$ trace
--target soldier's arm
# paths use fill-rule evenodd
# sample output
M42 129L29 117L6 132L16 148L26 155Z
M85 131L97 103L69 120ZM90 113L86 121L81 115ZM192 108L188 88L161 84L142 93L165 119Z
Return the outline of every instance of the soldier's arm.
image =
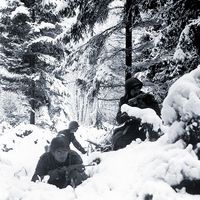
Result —
M31 180L31 181L35 181L34 182L38 180L43 179L44 176L47 175L48 171L47 173L46 164L46 162L44 157L40 157L40 158L37 164L35 172Z
M131 118L127 115L128 114L124 112L123 114L121 111L121 106L126 103L124 99L124 98L123 96L120 100L119 104L119 108L116 116L116 120L118 124L122 124L128 120L129 119Z
M81 145L76 139L75 136L72 141L73 145L82 153L84 154L87 152L85 150Z

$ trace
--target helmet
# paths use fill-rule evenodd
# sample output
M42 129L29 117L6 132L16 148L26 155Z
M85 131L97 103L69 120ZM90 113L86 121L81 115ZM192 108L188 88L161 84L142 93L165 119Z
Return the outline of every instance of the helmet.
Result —
M69 129L72 129L80 127L79 126L78 122L76 121L71 121L69 124Z
M133 77L131 78L127 80L126 80L125 84L125 88L126 92L129 92L130 90L136 88L134 87L138 87L140 90L142 88L143 84L141 81L136 78Z
M60 148L63 149L69 150L69 143L66 139L65 137L56 137L52 139L50 146L50 152L54 152L58 149Z

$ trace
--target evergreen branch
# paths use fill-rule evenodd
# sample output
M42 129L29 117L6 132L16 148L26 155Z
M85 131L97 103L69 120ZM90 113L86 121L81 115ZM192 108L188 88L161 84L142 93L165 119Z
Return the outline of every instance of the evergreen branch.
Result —
M95 45L96 42L102 39L104 40L117 30L121 29L123 27L123 23L118 23L118 24L111 27L102 32L97 35L92 37L89 41L79 47L78 50L77 50L70 54L71 57L75 56L76 54L80 54L85 51L85 48L86 50L89 46L94 45Z
M122 23L118 23L118 24L109 28L97 35L91 38L91 39L84 45L89 46L95 43L95 41L101 38L106 38L116 31L117 30L121 29L123 26L122 26L123 24Z

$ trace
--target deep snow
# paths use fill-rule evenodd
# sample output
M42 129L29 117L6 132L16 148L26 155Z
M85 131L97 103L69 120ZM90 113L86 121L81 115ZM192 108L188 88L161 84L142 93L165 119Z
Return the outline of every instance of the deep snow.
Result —
M59 189L52 185L40 182L36 183L31 182L30 180L39 157L44 151L44 147L47 143L46 140L50 140L54 135L49 132L33 126L20 126L14 129L10 129L1 136L1 144L9 143L8 147L12 147L14 149L7 152L0 152L0 172L1 176L0 187L0 200L16 200L20 199L33 200L76 199L100 199L104 200L109 199L125 199L123 200L143 199L146 194L153 195L153 199L157 200L174 199L199 199L199 196L194 196L182 193L176 193L170 186L170 184L175 184L182 180L183 176L196 177L200 177L200 163L190 148L184 149L184 145L180 141L174 144L165 143L162 138L156 142L132 142L127 148L112 152L102 153L98 152L94 152L87 155L82 155L85 165L97 157L101 159L101 164L87 168L86 171L91 177L81 185L77 187L75 191L69 186L64 189ZM87 143L83 140L87 139L94 140L95 134L99 136L105 134L105 132L87 128L80 127L77 133L79 141L87 148ZM25 129L34 131L31 134L22 138L15 134L24 132Z

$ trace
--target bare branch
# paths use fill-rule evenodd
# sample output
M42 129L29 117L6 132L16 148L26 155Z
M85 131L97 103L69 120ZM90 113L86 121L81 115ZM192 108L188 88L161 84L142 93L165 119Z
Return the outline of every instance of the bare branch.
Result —
M119 99L114 99L116 98L110 99L97 98L99 99L97 100L106 101L119 101Z

